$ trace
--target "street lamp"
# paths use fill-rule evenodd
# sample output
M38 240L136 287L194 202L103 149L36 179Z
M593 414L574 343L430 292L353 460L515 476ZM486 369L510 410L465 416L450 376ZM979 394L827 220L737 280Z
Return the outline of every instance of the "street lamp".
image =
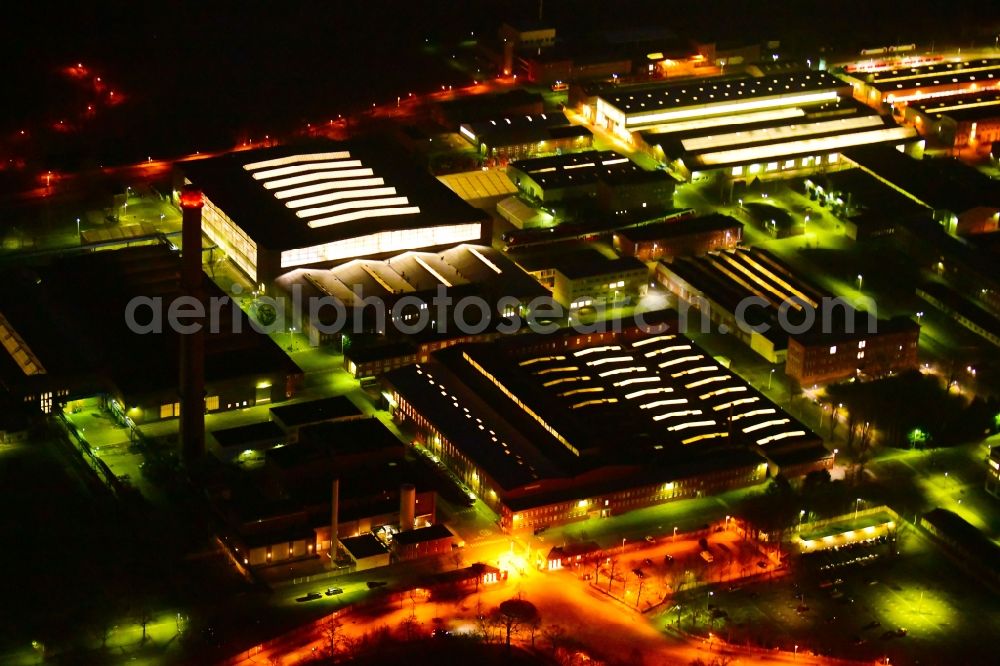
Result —
M678 529L679 528L675 526L673 529L672 542L672 543L676 541L676 537Z
M799 512L798 530L801 531L801 526L803 518L806 512L804 509Z
M857 278L857 288L859 291L862 290L863 281L863 277L862 274L858 274L856 280Z
M797 658L797 651L799 646L798 645L794 645L794 648L793 657Z
M838 454L839 450L840 449L836 448L834 449L833 450L833 456L832 465L835 466L836 455Z
M622 553L624 553L625 544L626 542L626 538L623 538L622 541Z
M922 320L923 315L924 317L924 313L923 311L920 311L916 312L917 321L918 325L920 325Z
M857 517L858 511L861 498L857 498L856 501L856 505L854 514L854 518L856 521Z
M773 367L770 371L768 379L768 387L767 385L768 390L770 390L772 385L772 381L775 370Z
M78 240L80 237L80 227L81 221L80 217L77 217L76 220L77 230Z

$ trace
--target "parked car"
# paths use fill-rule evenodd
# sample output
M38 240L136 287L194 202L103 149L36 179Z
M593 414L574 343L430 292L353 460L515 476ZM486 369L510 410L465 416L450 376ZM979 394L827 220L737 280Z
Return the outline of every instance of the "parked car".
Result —
M303 596L296 598L296 602L300 603L305 602L321 599L323 595L315 592L311 592Z
M343 588L332 587L326 589L325 594L327 596L333 596L338 595L343 593Z

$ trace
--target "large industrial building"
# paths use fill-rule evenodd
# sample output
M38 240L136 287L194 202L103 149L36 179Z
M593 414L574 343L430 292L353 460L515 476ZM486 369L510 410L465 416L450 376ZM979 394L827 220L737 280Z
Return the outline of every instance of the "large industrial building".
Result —
M330 268L302 268L287 272L276 283L281 290L290 294L299 293L304 303L319 298L334 299L343 305L343 317L334 307L324 307L301 320L302 329L314 344L340 344L342 334L373 333L390 337L403 337L425 317L424 330L437 329L438 319L444 316L450 318L455 304L464 296L477 296L493 306L493 319L523 313L533 299L547 294L546 289L500 252L488 246L461 244L438 253L410 251L382 260L358 259ZM453 299L451 304L439 307L434 303L439 291L445 297ZM380 319L375 308L364 305L373 302L382 303L384 316Z
M695 497L760 482L794 457L795 466L783 470L792 475L829 465L830 457L816 436L685 337L664 327L657 334L630 327L621 332L582 334L567 330L553 335L524 335L484 344L463 345L434 354L429 362L390 372L384 379L396 420L415 429L417 440L440 457L483 501L499 514L502 528L512 531L612 515L677 498Z
M910 101L903 109L904 120L913 124L922 136L935 139L946 147L959 149L968 146L990 146L1000 138L1000 89L994 88L978 92Z
M667 84L630 86L601 91L581 108L585 117L663 163L682 178L696 180L714 173L741 180L784 177L839 167L843 150L852 146L876 144L907 145L915 142L916 132L911 128L898 126L851 99L846 83L822 71L794 71L749 78L707 79Z
M0 355L0 378L11 397L49 414L58 405L85 399L99 399L124 423L136 424L179 416L178 373L182 335L170 328L168 314L174 299L180 297L180 256L163 243L61 258L49 266L8 272L0 282L0 333L7 353ZM269 337L254 331L247 316L204 276L207 299L218 299L217 330L205 333L205 407L208 412L224 411L284 400L295 394L302 372ZM137 324L162 323L162 330L141 334L130 328L125 316L131 311Z
M611 151L586 151L517 161L507 167L508 176L525 196L550 208L564 205L568 202L592 199L602 212L620 215L647 210L663 210L671 207L675 182L666 172L645 170L625 156Z
M893 106L964 93L972 93L995 88L1000 84L1000 59L985 58L955 62L936 62L929 64L889 69L872 72L845 72L841 77L851 85L855 98L880 111L889 111Z
M329 265L358 258L386 256L406 250L439 248L463 242L475 242L490 238L488 216L467 204L441 183L405 158L388 143L353 141L344 143L325 142L232 153L209 159L188 161L179 165L182 183L193 183L204 192L203 226L205 235L219 246L252 283L268 287L275 278L290 269L306 266Z
M471 143L486 158L503 162L545 154L587 149L591 147L593 140L592 133L586 126L571 124L562 113L515 116L462 124L458 132Z

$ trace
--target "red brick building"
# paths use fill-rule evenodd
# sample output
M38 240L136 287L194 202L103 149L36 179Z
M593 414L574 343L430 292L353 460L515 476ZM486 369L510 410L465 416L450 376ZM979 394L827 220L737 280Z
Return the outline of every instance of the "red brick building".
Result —
M741 243L743 234L743 224L727 215L713 214L709 216L652 224L616 231L614 235L614 246L622 255L635 257L643 261L656 261L660 259L670 259L677 256L694 256L721 249L732 249Z
M905 317L877 321L873 327L869 327L865 313L858 313L856 324L852 332L823 333L819 331L813 331L789 337L785 373L804 386L844 379L857 375L874 377L918 367L917 353L919 334L919 325Z

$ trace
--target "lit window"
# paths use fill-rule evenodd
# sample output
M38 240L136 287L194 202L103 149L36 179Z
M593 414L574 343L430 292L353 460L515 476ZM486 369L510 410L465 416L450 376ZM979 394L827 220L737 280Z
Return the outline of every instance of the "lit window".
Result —
M858 346L859 349L862 349L866 347L866 341L862 340L863 341L859 341Z
M829 352L831 355L836 354L837 350L837 347L835 346L831 346L829 350Z
M827 159L830 164L836 163L838 159L838 155L837 153L833 153L829 155L828 155Z
M767 171L772 171L777 170L778 166L778 162L771 162L767 164Z
M749 173L754 174L759 172L760 170L760 165L758 164L751 164L749 168Z
M794 159L790 159L785 161L784 168L789 169L794 168L795 166L795 161Z
M210 411L219 410L219 396L207 396L206 399L206 410Z
M732 168L732 172L731 172L733 176L739 176L743 174L744 170L745 169L741 166L736 166Z
M857 354L857 358L859 359L863 359L865 355L865 352L863 351L859 351Z

